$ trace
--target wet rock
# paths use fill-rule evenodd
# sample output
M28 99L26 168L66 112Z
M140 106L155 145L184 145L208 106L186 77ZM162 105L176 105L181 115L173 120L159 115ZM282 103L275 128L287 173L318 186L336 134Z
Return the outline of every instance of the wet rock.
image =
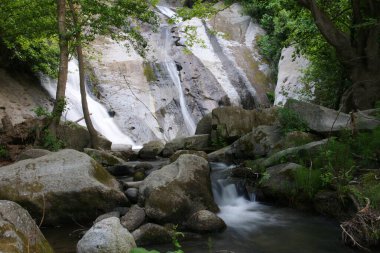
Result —
M130 252L132 248L137 247L134 239L130 232L120 224L120 220L115 217L111 217L101 221L97 223L86 232L82 239L78 242L77 247L77 253L111 253Z
M42 213L45 213L44 222L51 225L58 224L65 222L86 222L93 221L98 216L99 212L107 213L117 206L129 204L125 196L119 189L119 184L108 172L89 156L83 153L73 150L60 150L62 151L52 153L39 158L20 161L10 165L1 167L0 172L0 198L14 201L19 203L24 206L33 216L39 219Z
M118 165L106 167L106 169L111 175L116 176L132 176L134 173L135 170L132 165L131 167L129 164L125 164L121 165Z
M225 147L208 154L208 160L211 162L218 162L227 163L231 163L234 161L232 156L230 155L231 153L231 146L227 146Z
M136 171L133 175L133 180L134 182L141 181L145 179L146 175L143 171Z
M190 154L194 155L199 156L207 160L208 158L207 153L203 152L205 151L186 150L177 150L170 158L170 163L172 163L176 161L181 155L186 154Z
M138 205L133 205L129 210L121 219L121 224L130 231L134 231L136 229L142 224L144 223L146 215L145 212L144 208L139 207Z
M154 159L161 153L165 146L165 144L161 141L152 141L143 145L143 147L139 152L139 157L143 159Z
M51 153L51 151L43 149L28 149L19 154L17 158L17 161L21 161L22 160L38 158Z
M102 220L112 217L120 218L120 212L116 211L114 211L101 215L99 217L98 216L94 222L94 224L101 221Z
M141 162L142 163L137 163L134 167L135 170L138 171L145 171L143 172L150 170L154 168L154 166L153 165L149 163Z
M134 231L132 234L137 244L140 246L155 244L161 244L171 242L172 238L171 233L169 230L162 226L155 224L151 223L147 223Z
M187 227L192 230L196 232L204 233L207 232L216 232L224 230L226 226L225 222L215 214L214 213L207 210L202 210L195 213L191 216L187 222Z
M180 150L198 150L198 151L207 149L209 146L209 137L208 133L203 135L196 135L188 137L180 138L175 139L167 143L166 143L165 147L162 152L163 157L168 157L175 153L175 151Z
M21 253L28 252L28 250L33 250L33 252L49 253L53 253L53 250L28 212L19 205L11 201L4 200L0 200L0 252L4 252Z
M210 171L207 161L199 156L185 154L181 156L173 163L163 167L159 170L152 172L142 183L139 189L140 196L139 203L145 203L145 210L148 217L161 223L170 222L177 224L184 222L194 213L200 210L218 211L218 207L214 202L211 190Z
M128 188L125 192L126 195L129 200L133 203L137 203L138 201L138 189L136 188Z

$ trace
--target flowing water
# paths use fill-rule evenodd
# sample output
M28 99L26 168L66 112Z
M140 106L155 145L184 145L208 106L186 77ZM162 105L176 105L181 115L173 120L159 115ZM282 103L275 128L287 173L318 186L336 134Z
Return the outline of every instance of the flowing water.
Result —
M113 143L113 147L119 146L125 144L131 145L138 148L131 138L122 132L116 124L113 118L109 114L106 108L97 101L86 90L89 110L91 114L92 122L96 130ZM65 120L76 121L83 117L83 113L81 103L79 80L79 70L77 61L71 60L69 63L69 70L66 91L67 108L63 115ZM57 81L46 76L42 76L41 79L42 86L47 90L50 96L54 98L56 94L56 89ZM80 120L78 124L85 126L84 120Z

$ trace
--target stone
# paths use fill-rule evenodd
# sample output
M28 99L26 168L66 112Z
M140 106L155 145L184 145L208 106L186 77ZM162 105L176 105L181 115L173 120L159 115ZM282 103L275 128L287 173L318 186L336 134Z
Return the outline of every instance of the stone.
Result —
M207 134L203 134L205 135L193 135L195 136L177 138L167 143L166 143L165 147L162 152L163 157L169 157L174 154L177 150L195 150L199 151L207 149L209 146L209 137L211 137Z
M39 228L28 212L15 202L4 200L0 200L0 252L5 252L20 253L29 252L52 253L54 252L50 245L41 232Z
M208 154L208 160L211 162L216 162L229 163L233 162L232 156L230 155L231 151L231 146L227 146L225 147Z
M106 169L111 175L116 176L131 176L133 175L135 171L134 167L128 164L121 164L123 165L118 165L110 166L106 167Z
M196 135L205 134L211 134L212 128L212 115L213 114L209 113L205 115L204 115L202 119L197 123L196 131L195 133Z
M209 210L215 212L219 210L214 201L211 190L210 173L210 169L206 160L198 156L185 154L180 156L175 162L149 174L139 187L139 203L145 203L145 209L147 216L153 220L161 223L170 222L176 224L180 224L185 221L194 213L200 210Z
M21 161L22 160L38 158L51 153L51 151L43 149L28 149L19 154L17 158L17 161Z
M142 208L137 205L133 205L126 214L122 217L121 218L121 224L130 231L133 231L139 227L144 223L146 215L145 212L144 208Z
M120 212L116 211L114 211L101 215L99 217L98 216L94 222L94 224L102 220L112 217L120 218Z
M156 140L158 141L151 141L143 145L143 147L139 152L139 157L142 159L154 159L161 153L165 146L165 145L162 141Z
M156 224L150 223L146 223L148 224L145 224L139 228L132 232L132 234L137 244L140 246L156 244L162 244L171 242L172 238L172 236L171 231L170 231L164 227Z
M84 153L85 153L91 157L96 161L102 165L105 166L110 166L121 165L125 162L123 160L113 155L106 151L98 150L96 149L84 148Z
M136 188L128 188L125 192L126 195L129 200L133 203L137 203L138 201L138 189Z
M119 212L120 216L124 216L129 210L129 207L115 207L113 210L113 212Z
M115 217L111 217L101 221L97 223L87 231L77 245L77 253L114 253L129 252L136 247L136 243L131 233L125 228L120 224L120 220Z
M200 210L192 215L187 222L187 227L192 230L196 232L204 233L209 232L218 232L223 230L227 227L226 226L225 222L215 214L214 213L207 210Z
M207 160L208 158L207 153L203 152L205 151L188 150L178 150L172 156L171 155L169 160L171 164L172 163L175 162L181 155L186 154L190 154L194 155L199 156Z
M211 141L215 143L221 140L231 143L246 134L250 133L254 127L262 125L267 125L269 126L277 124L277 115L276 108L273 108L261 110L253 109L255 110L246 110L242 108L238 107L220 107L222 108L217 108L212 111L212 126Z
M21 204L30 212L33 217L40 218L42 213L45 213L44 220L44 224L57 225L67 222L92 222L98 216L99 212L105 213L110 211L115 207L128 205L129 203L125 196L119 189L119 184L105 169L89 156L83 153L74 150L66 149L34 159L23 160L7 166L0 167L0 199L5 199L14 201Z
M358 112L351 115L336 111L322 106L300 101L294 100L288 100L285 107L293 111L299 115L302 120L306 122L309 128L315 132L327 134L331 132L334 133L346 129L364 130L368 130L373 129L380 125L380 121L375 116L371 116L369 111Z

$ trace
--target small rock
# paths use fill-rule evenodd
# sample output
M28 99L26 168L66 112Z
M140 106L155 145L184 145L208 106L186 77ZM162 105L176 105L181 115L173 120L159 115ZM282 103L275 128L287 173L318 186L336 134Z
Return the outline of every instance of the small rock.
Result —
M139 152L139 157L143 159L155 159L162 151L164 147L164 143L161 141L151 141L143 145L143 147Z
M128 188L125 192L126 195L129 200L133 203L137 203L138 199L138 189L136 188Z
M120 218L120 212L116 211L114 211L101 215L98 217L97 218L94 222L94 224L102 220L112 217Z
M190 154L194 155L199 156L207 160L208 158L207 153L203 152L205 151L186 150L177 150L170 158L170 163L172 163L176 161L179 157L180 156L184 154Z
M188 228L194 231L199 232L215 232L225 230L226 226L225 222L215 214L214 213L207 210L202 210L193 214L189 219L187 223Z
M118 212L120 213L120 217L125 215L129 210L129 208L127 207L117 207L113 209L114 212Z
M144 208L139 207L138 205L135 205L130 208L130 209L121 219L121 224L130 231L134 231L136 229L142 224L144 223L146 215L145 212Z
M172 238L170 231L164 227L156 224L151 223L147 223L134 231L132 234L137 244L143 246L143 245L160 244L171 242Z

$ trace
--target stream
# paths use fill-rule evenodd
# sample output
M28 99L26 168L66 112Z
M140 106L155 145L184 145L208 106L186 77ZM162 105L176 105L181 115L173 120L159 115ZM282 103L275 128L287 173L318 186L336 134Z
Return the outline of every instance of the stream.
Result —
M227 223L227 229L222 233L201 236L198 240L181 242L184 252L189 253L229 252L242 253L295 253L299 252L316 253L352 253L357 252L342 245L340 238L341 234L338 223L324 217L304 213L288 208L275 207L254 201L254 196L248 196L236 181L231 181L228 177L230 167L220 163L211 163L212 172L211 176L214 198L220 209L219 216ZM76 245L82 230L79 226L68 228L55 228L43 229L42 231L57 253L74 253ZM153 245L145 248L154 249L165 252L173 249L173 245Z

